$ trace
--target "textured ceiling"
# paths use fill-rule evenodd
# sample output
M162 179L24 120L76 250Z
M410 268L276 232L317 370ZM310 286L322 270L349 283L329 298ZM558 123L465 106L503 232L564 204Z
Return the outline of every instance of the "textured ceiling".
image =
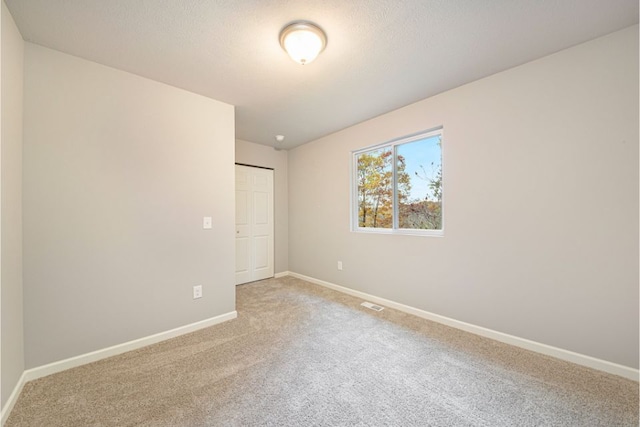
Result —
M638 23L638 0L246 0L5 0L25 40L204 95L236 106L236 137L265 145L276 145L274 134L285 134L284 149L296 146L427 97L631 25ZM302 19L316 22L328 35L327 49L312 63L303 67L295 63L279 48L278 33L288 22Z

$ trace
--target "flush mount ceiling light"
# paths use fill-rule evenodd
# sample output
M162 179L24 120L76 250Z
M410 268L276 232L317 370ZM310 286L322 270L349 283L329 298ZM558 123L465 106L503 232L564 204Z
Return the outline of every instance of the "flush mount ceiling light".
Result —
M280 44L293 60L303 65L310 63L323 51L327 43L327 39L325 33L319 27L312 23L304 21L298 21L287 26L280 32Z

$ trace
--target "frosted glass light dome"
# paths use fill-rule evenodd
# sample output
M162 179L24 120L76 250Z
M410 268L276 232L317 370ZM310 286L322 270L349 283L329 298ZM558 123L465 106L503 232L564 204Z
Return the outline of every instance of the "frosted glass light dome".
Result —
M280 44L293 60L302 65L312 62L326 46L327 41L325 33L317 26L311 23L305 22L296 22L289 25L282 30L280 34Z

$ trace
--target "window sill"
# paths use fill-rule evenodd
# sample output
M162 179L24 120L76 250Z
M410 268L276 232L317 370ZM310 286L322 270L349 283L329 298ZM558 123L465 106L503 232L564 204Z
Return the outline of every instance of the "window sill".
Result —
M351 230L353 232L372 234L402 235L424 236L431 237L443 237L444 235L443 230L430 230L408 229L393 229L371 228L363 228L359 227Z

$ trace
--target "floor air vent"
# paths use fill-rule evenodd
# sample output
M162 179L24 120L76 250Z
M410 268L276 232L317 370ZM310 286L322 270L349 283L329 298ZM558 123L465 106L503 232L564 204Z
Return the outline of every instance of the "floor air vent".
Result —
M384 307L368 302L362 302L361 305L362 306L366 307L375 311L381 311L385 308Z

